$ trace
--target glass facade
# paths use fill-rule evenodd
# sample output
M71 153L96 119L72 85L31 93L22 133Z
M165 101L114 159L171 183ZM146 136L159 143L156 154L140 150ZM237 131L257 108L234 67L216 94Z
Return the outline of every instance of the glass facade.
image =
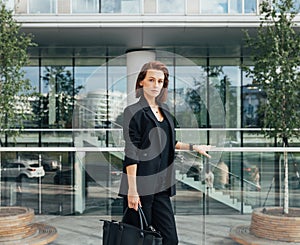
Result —
M47 43L30 50L30 64L23 68L36 93L30 100L32 119L24 122L25 128L17 138L12 138L5 135L1 136L2 146L0 152L0 205L24 205L34 208L38 214L106 214L114 215L122 213L122 199L117 195L121 177L124 141L122 135L123 111L132 92L128 91L129 83L127 45L119 46L109 43L105 45L72 45ZM241 65L252 66L240 44L229 44L210 46L198 46L196 41L189 45L182 46L173 44L170 39L165 46L152 46L156 59L165 63L170 71L169 95L167 103L177 122L176 135L178 140L186 142L215 145L217 149L210 153L213 157L209 161L197 155L182 151L176 152L176 166L177 194L173 199L175 214L221 214L250 213L253 208L265 205L281 205L283 194L283 169L282 150L277 139L268 139L263 136L261 128L263 116L259 114L259 106L265 99L264 93L241 69ZM162 0L55 0L43 1L23 0L15 6L15 14L68 14L76 16L100 14L114 16L114 14L157 14L162 16L173 15L245 14L256 15L258 10L256 0L178 0L174 1ZM299 169L300 151L289 151L290 204L299 207ZM27 164L29 159L46 170L43 176L29 177L29 168L23 167L14 168L10 166L21 166ZM215 176L214 190L208 189L205 180L205 173L208 168L212 170ZM299 140L294 139L291 144L299 148ZM118 32L114 38L120 38ZM217 179L224 179L221 184ZM13 4L9 1L11 9Z
M29 13L32 14L46 14L51 13L53 14L57 12L56 8L57 6L57 1L55 0L47 0L43 1L33 0L29 0Z
M98 13L99 11L99 1L97 0L73 0L72 3L72 13Z
M255 0L177 0L116 0L47 0L43 1L31 0L23 0L16 3L12 0L8 0L8 6L12 8L12 10L14 5L17 14L22 14L26 13L33 14L93 14L97 13L110 14L176 14L180 15L191 14L191 15L198 14L256 14L258 9L257 5L259 1Z
M40 95L32 99L33 120L25 124L25 129L16 140L6 137L1 140L8 147L39 147L36 153L20 151L1 152L1 205L21 204L33 207L38 213L63 215L77 213L120 214L122 205L117 193L120 182L123 155L122 114L127 98L127 69L126 56L123 50L118 48L85 48L72 49L39 49L40 56L32 57L30 66L24 67L26 74ZM266 193L273 183L274 173L278 170L283 171L282 154L270 151L265 148L261 151L246 151L253 147L276 146L275 140L264 138L259 129L261 117L256 111L264 97L262 91L254 86L240 68L244 59L237 56L227 57L205 56L193 53L193 57L189 58L167 51L156 51L156 58L167 64L170 72L169 98L167 103L178 122L177 137L180 141L214 145L218 147L233 147L244 146L245 151L220 151L212 152L213 158L209 162L188 152L178 152L176 159L177 194L173 202L176 213L204 213L217 214L221 212L230 213L248 212L266 202L270 206L283 200L275 193L282 193L283 180L279 178L279 189L272 191L267 198ZM225 173L219 165L220 160L228 166L226 189L226 194L219 200L211 194L211 208L207 211L207 202L200 193L207 193L204 178L206 168L212 169L216 178ZM45 174L42 178L20 178L20 171L13 177L4 176L9 169L7 163L16 160L22 163L30 159L44 166ZM299 152L290 152L290 170L291 202L298 207L296 193L299 189L298 170ZM258 168L260 176L259 183L255 182L253 174ZM179 48L179 53L187 53L194 48ZM234 205L226 202L228 195L236 201ZM192 199L185 200L185 195L193 195ZM197 182L199 187L192 187ZM55 146L55 150L48 149Z

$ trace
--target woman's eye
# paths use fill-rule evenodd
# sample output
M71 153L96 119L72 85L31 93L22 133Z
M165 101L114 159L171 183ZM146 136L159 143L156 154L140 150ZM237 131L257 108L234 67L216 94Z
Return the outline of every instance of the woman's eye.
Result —
M163 83L163 80L160 80L157 82L162 83Z

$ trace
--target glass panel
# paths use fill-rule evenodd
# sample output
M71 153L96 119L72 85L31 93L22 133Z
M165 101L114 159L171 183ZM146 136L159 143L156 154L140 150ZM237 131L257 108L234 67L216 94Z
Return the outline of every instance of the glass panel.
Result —
M39 127L39 116L40 114L39 101L37 96L32 96L29 102L30 102L31 108L31 113L33 117L29 120L25 122L24 123L24 127L27 128L34 128ZM32 92L38 92L39 90L39 67L37 66L28 66L23 68L25 72L25 78L30 80L31 82L31 86L33 87ZM32 59L30 63L34 63Z
M262 126L263 115L260 114L259 111L260 104L264 101L265 96L263 92L259 86L250 78L246 76L245 72L243 72L243 77L242 98L242 107L243 119L242 123L243 127L248 127L261 128Z
M6 3L5 4L7 9L15 11L13 10L15 10L14 5L15 7L14 0L6 0Z
M138 0L122 0L121 3L121 12L124 13L132 14L134 13L138 13L142 12L140 10L140 2L142 1Z
M245 9L244 12L247 13L256 13L257 11L257 1L255 0L244 0Z
M101 13L139 13L141 12L140 7L140 0L102 0L101 5Z
M184 14L185 12L185 1L183 0L162 0L158 1L158 13L177 13Z
M81 90L80 86L75 87L74 82L73 71L72 66L65 65L70 62L71 64L72 60L64 59L45 59L41 61L43 65L42 70L42 82L41 91L42 95L41 98L41 102L42 114L40 115L42 119L42 125L52 127L61 127L63 128L72 126L72 121L74 102L74 97Z
M192 66L177 66L175 73L176 78L175 85L175 95L172 89L169 93L169 98L174 104L176 112L176 119L179 124L179 127L189 128L192 127L192 128L205 127L207 124L207 102L206 98L207 84L207 76L205 66L194 67Z
M102 0L101 3L101 13L121 13L121 0Z
M201 13L209 14L216 13L228 13L228 0L203 0L202 2L202 6Z
M100 153L87 152L83 158L84 164L83 164L85 172L85 207L86 211L92 210L94 214L111 215L113 216L122 215L123 211L123 198L119 197L117 193L119 188L122 174L122 152L98 152Z
M230 14L241 13L242 13L242 1L245 1L243 0L231 0L230 3Z
M240 77L241 72L239 66L239 59L210 59L210 72L209 76L210 84L210 89L209 93L210 101L210 111L214 116L210 115L210 120L213 127L219 127L238 128L241 126L240 113L240 93L241 81ZM223 105L223 109L225 113L225 118L221 118L220 112L222 108L219 108L216 103L217 99L221 101ZM239 137L236 135L231 135L235 140Z
M36 0L29 0L29 13L37 14L44 13L56 13L56 0L42 0L44 1Z
M98 13L99 11L99 0L73 0L72 3L72 13Z
M122 128L123 123L122 120L122 115L126 105L127 105L127 74L126 59L126 55L119 58L109 61L108 66L108 90L109 94L108 107L108 118L111 128ZM113 145L120 145L121 143L119 138L115 137L110 140Z
M76 97L77 102L76 111L76 125L72 125L80 128L98 128L102 124L103 120L106 121L106 114L102 114L98 111L102 111L102 107L106 108L106 87L107 79L105 61L104 59L92 58L86 59L76 59L75 76L76 80L75 87L82 87L82 89Z
M66 215L91 211L95 214L101 214L122 215L122 200L117 196L121 175L123 152L109 152L105 151L89 152L60 152L58 148L50 153L46 147L41 149L47 152L2 152L0 164L1 176L0 188L1 206L25 206L34 209L37 213ZM266 206L283 205L284 179L283 153L268 152L268 147L261 152L223 152L219 159L212 160L208 164L200 157L184 151L178 151L175 158L177 185L177 194L174 198L174 205L176 214L188 214L207 212L211 214L231 214L238 213L240 206L234 204L243 199L244 203L252 208ZM300 154L291 152L287 154L289 173L289 188L290 206L299 207L299 201L297 197L299 192L299 170ZM205 179L207 166L214 176L213 187L208 186ZM29 164L37 170L29 172L22 167ZM205 193L210 195L209 201L202 198ZM43 166L45 171L38 170L39 163ZM229 196L233 202L227 202ZM214 188L210 193L208 188Z
M299 11L300 7L300 1L298 0L296 0L294 3L295 9Z

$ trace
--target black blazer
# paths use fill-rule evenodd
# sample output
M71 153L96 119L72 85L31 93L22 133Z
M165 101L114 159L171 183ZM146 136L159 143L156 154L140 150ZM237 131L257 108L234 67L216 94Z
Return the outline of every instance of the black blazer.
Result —
M170 130L171 143L170 152L168 163L168 167L165 171L160 171L161 157L161 152L165 143L164 135L159 127L159 123L152 111L145 98L142 96L138 102L125 108L124 113L123 135L125 140L125 157L123 163L123 176L120 189L120 194L126 195L128 188L126 172L126 168L128 165L137 164L137 187L140 196L151 195L163 190L166 186L170 196L175 195L175 171L174 164L176 140L174 126L174 119L165 104L160 104L159 106L164 116L164 120L167 120Z

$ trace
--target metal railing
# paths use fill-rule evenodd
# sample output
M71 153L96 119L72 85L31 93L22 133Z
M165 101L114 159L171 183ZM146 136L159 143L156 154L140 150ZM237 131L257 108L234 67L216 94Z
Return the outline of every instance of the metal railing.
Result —
M242 175L245 172L243 163L241 160L238 172L237 173L232 170L228 172L229 177L229 181L228 185L224 191L234 199L240 201L242 205L246 204L254 206L259 206L265 203L269 189L272 187L274 173L261 172L261 189L257 189L256 184ZM118 153L121 157L123 152L123 147L115 147L111 146L107 147L90 146L88 147L83 146L79 147L0 147L0 160L7 153L17 154L22 153L37 153L41 154L45 153L68 154L74 154L101 153L105 152L114 153ZM287 152L300 155L300 147L222 147L214 147L210 153L212 155L220 153L227 153L231 154L238 153L258 155L262 155L266 153L278 153ZM217 163L218 159L213 159L209 161L210 166L214 168L218 168ZM39 211L41 212L41 182L39 182ZM203 157L195 156L196 161L203 161ZM281 193L276 194L281 198L282 198ZM243 206L241 206L241 211L243 214ZM205 162L204 160L203 171L205 168ZM186 152L184 151L176 151L179 152ZM279 189L280 193L282 188ZM233 165L236 167L239 165ZM293 196L293 193L289 194ZM1 199L1 193L0 195L0 201ZM292 168L290 171L293 172ZM1 165L0 169L2 169Z

